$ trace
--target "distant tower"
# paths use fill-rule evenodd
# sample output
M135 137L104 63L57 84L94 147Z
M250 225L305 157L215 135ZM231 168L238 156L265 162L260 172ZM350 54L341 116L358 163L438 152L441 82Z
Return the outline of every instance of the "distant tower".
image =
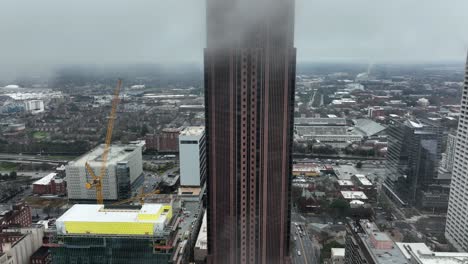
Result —
M468 188L468 153L467 151L468 139L468 62L467 61L465 76L465 85L463 90L461 103L462 107L459 122L452 174L452 179L448 209L445 235L448 241L460 251L468 251L468 216L467 212L468 208L468 194L466 191Z
M294 36L294 0L207 0L207 47L205 51L205 84L208 191L208 263L215 264L260 263L269 264L289 263L290 213L290 189L291 155L294 102L296 51L293 44Z

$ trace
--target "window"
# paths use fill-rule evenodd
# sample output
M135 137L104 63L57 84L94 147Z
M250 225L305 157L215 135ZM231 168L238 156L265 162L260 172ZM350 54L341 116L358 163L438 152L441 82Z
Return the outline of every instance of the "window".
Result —
M182 140L181 139L180 144L198 144L198 141L194 140Z

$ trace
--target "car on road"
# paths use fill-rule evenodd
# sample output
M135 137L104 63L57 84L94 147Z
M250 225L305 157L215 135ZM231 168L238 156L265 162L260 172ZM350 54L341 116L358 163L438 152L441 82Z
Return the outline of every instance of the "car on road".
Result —
M299 256L301 256L301 253L298 249L297 254Z

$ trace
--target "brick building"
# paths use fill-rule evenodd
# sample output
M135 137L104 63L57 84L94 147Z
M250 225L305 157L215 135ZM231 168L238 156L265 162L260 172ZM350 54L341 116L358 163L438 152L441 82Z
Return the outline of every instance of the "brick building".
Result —
M42 195L46 194L57 195L65 195L66 193L66 182L62 179L57 177L57 173L52 173L48 175L33 183L33 193L35 194Z
M160 152L179 152L179 135L181 130L178 128L165 128L157 134L147 134L145 137L146 148L149 150L152 150Z
M29 206L24 203L19 203L15 205L14 205L10 208L5 209L7 210L2 210L0 213L0 224L2 227L11 226L28 227L32 225L32 220L31 209Z

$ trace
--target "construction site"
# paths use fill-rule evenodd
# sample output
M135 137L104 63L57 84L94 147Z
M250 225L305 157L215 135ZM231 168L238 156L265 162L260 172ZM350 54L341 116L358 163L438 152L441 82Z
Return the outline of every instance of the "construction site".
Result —
M113 97L111 113L109 117L105 142L66 166L66 172L68 184L68 199L75 204L56 220L53 233L49 245L54 263L179 263L193 258L193 248L202 220L201 206L202 194L180 197L173 193L176 189L178 178L171 175L161 176L166 180L162 183L152 185L145 182L149 176L143 172L142 159L142 147L138 142L127 144L111 144L113 127L116 117L121 81L119 81Z
M150 263L169 263L172 256L173 250L178 242L177 236L178 218L173 216L172 205L168 204L147 204L138 206L128 205L113 206L103 205L83 205L79 204L72 207L56 221L56 231L55 246L51 248L54 258L54 263L127 263L131 262Z

